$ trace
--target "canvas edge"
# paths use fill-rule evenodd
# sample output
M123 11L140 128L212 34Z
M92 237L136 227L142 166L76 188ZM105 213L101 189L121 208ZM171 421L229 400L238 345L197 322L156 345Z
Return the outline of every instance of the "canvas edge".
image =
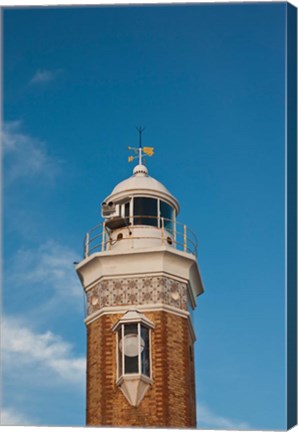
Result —
M287 429L294 427L297 423L297 8L287 2L286 15L286 125L286 182L287 194L286 201L287 205L286 224L287 235L286 254L287 277L286 282L286 327L287 331L286 336L287 341L286 348L286 364L287 368L286 385L286 407Z

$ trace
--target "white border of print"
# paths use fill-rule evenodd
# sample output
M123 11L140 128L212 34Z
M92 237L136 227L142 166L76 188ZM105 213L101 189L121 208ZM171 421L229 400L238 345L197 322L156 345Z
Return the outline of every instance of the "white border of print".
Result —
M201 1L193 0L165 0L161 1L155 0L147 0L143 1L137 0L100 0L102 1L94 0L87 0L86 2L82 2L82 0L65 0L61 1L57 0L49 0L45 1L39 0L30 0L26 1L18 0L0 0L0 6L7 6L12 7L23 6L57 6L70 5L68 6L81 5L85 6L92 5L97 5L136 4L156 4L161 3L165 4L182 3L239 3L239 0L218 0L214 1L210 0L199 0ZM49 428L45 426L44 427L30 426L0 426L0 429L8 428L10 432L32 431L41 432L49 432ZM54 427L53 430L60 432L66 432L83 431L87 429L81 427ZM123 429L119 428L106 428L103 429L107 431L111 430L113 432L123 432ZM298 0L291 0L288 2L298 8ZM88 427L88 431L93 432L98 432L99 428ZM134 427L133 432L143 432L144 429ZM262 0L262 2L280 2L280 0ZM296 426L290 430L293 432L298 432L298 426ZM242 2L251 2L255 3L257 1L251 0L242 0ZM162 432L162 429L154 429L155 432L159 431ZM2 17L0 12L0 19L2 25ZM213 432L221 432L218 429ZM212 432L214 430L210 430L207 432ZM175 432L174 428L171 432ZM239 432L235 430L234 432ZM242 432L246 431L238 431Z

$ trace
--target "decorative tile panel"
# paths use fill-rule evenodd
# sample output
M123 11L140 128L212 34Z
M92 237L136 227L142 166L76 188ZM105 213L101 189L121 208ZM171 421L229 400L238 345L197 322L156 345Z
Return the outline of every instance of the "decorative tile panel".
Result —
M156 304L160 303L176 307L187 311L187 288L186 284L167 277L159 276L152 277L130 278L115 279L113 280L107 280L100 282L87 293L87 316L105 307L131 305Z

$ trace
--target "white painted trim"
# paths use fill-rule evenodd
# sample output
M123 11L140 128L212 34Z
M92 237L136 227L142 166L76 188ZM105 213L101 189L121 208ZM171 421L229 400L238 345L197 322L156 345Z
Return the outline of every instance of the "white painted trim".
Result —
M196 338L196 337L194 329L192 322L192 320L190 319L188 320L189 328L190 336L193 344L195 343L197 339Z
M141 353L141 323L139 322L137 323L138 341L138 369L139 373L142 373Z
M173 278L180 278L184 281L189 282L194 298L204 292L198 265L194 256L180 251L175 250L169 246L164 245L160 247L144 249L129 249L129 251L122 253L111 251L107 252L95 253L82 261L77 265L76 270L84 287L85 291L87 291L104 277L112 279L117 277L128 278L132 276L141 277L154 273L161 273L166 274Z
M195 298L192 290L189 281L187 281L187 290L188 296L190 303L191 306L193 310L196 308L196 300Z
M152 357L152 332L153 331L149 330L149 358L150 374L150 378L152 381L153 383L153 374Z
M121 306L104 307L92 314L87 317L84 321L86 325L87 325L104 315L117 314L123 314L128 311L136 309L136 305L125 305ZM167 305L160 303L155 303L157 304L137 305L137 310L141 312L147 312L164 311L172 313L175 315L186 318L190 318L190 313L187 311L183 311L180 309Z
M125 375L116 383L120 388L122 392L128 401L132 406L137 407L140 403L152 384L151 380L143 375L129 374L130 375Z
M153 305L138 305L137 310L141 312L151 312L162 311L174 314L174 315L188 319L189 324L189 328L192 339L194 343L196 341L196 337L191 318L189 311L183 311L175 307L162 304L155 304ZM137 306L115 306L111 307L105 307L86 318L84 321L87 327L91 323L100 318L101 316L113 314L119 314L124 313L131 309L135 310Z
M167 252L197 263L196 257L192 254L176 249L166 245L162 245L164 246L146 248L142 249L122 251L120 255L118 250L111 250L100 252L96 252L92 254L85 258L76 265L76 270L78 271L86 264L96 258L102 259L106 257L110 258L118 255L125 256L137 254L138 255L153 253L160 253Z
M124 324L125 326L126 324L141 323L143 324L147 327L152 329L155 328L155 324L150 321L147 317L142 314L139 314L137 308L133 309L131 308L124 314L125 315L121 318L113 325L112 330L113 332L117 332L120 325ZM134 311L140 316L138 316L131 318L127 318L128 312L130 311Z
M119 379L124 375L125 369L124 351L125 347L124 346L124 327L122 324L121 329L121 360L122 370L120 375L119 373Z
M116 381L116 385L118 386L122 384L125 379L139 379L139 378L143 380L147 383L151 385L153 384L153 380L150 378L140 373L133 373L131 374L127 374L123 375Z
M118 332L116 332L116 379L118 380L120 375L119 372L119 339Z

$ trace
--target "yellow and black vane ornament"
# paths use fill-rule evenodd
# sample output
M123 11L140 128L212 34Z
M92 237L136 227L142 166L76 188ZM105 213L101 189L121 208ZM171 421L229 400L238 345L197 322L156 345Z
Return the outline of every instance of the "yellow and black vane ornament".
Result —
M135 155L133 156L129 156L128 158L128 162L132 162L133 160L138 158L138 164L141 165L143 164L143 159L145 156L149 156L149 157L153 156L154 152L154 148L152 147L142 147L142 133L145 129L146 128L142 127L137 128L137 129L139 133L139 147L128 147L128 150L132 150L133 151Z

